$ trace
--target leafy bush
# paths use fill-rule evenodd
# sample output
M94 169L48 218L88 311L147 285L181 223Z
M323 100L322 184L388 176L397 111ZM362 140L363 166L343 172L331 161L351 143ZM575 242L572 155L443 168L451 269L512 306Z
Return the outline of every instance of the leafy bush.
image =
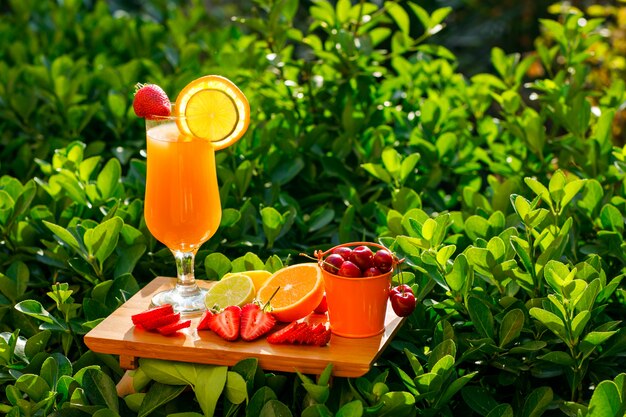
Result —
M0 383L4 389L0 410L10 415L112 415L185 414L343 416L480 415L484 416L621 415L626 411L624 361L626 334L623 329L626 189L626 150L613 141L613 123L625 100L625 82L616 77L606 84L590 83L594 63L606 53L605 20L588 18L573 9L556 20L542 20L543 36L537 40L535 53L524 57L493 48L490 59L494 71L466 77L458 71L455 54L429 39L445 25L450 7L428 12L414 2L387 1L383 4L315 1L307 9L296 0L260 1L247 14L225 23L211 17L198 0L183 8L154 3L150 14L111 12L103 0L86 7L81 1L45 2L12 0L0 22L0 36L9 47L0 52L0 155L0 266ZM193 379L172 381L174 364L145 361L134 376L141 392L118 399L114 388L124 375L115 358L87 351L81 337L155 276L173 274L173 257L146 229L142 213L145 182L144 129L132 112L132 92L137 81L156 82L172 95L198 75L217 72L231 78L246 92L254 112L250 130L238 144L216 155L224 216L218 232L197 256L199 278L218 279L230 270L269 269L299 261L297 254L352 240L378 240L406 259L402 279L413 286L420 304L371 372L359 379L330 378L332 366L315 380L304 374L271 374L249 359L229 369L197 365L192 372L206 372L223 388L201 393ZM295 21L306 14L306 28Z

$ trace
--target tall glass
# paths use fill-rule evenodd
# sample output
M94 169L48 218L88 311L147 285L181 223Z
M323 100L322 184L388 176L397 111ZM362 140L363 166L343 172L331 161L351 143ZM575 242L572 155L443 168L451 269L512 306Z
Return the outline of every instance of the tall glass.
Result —
M214 147L210 141L192 136L183 135L179 130L174 116L155 120L146 120L147 146L147 177L144 212L146 224L153 236L168 247L176 257L177 281L174 288L156 294L152 300L152 305L172 304L176 311L188 314L205 311L205 291L198 287L194 275L194 260L199 247L214 235L220 223L222 213L217 178Z

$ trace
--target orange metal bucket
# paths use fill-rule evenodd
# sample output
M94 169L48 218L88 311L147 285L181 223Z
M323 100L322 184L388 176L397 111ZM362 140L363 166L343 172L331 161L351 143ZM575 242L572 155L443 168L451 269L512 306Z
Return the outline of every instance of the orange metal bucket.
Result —
M318 252L317 256L324 280L329 319L331 332L339 336L354 338L364 338L374 336L383 332L393 269L393 266L389 272L373 277L352 278L339 276L323 269L323 258L334 249L341 246L355 247L361 245L379 249L386 249L384 246L368 242L351 242L334 247L325 252ZM396 261L394 256L394 267Z

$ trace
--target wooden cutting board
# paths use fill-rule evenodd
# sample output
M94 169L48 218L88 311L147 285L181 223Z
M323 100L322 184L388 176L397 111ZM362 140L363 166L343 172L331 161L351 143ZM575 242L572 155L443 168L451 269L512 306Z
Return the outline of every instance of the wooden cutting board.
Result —
M159 291L174 287L176 278L157 277L83 337L86 344L93 352L119 355L121 368L132 369L138 366L138 358L151 358L195 363L232 366L243 359L253 357L258 359L260 367L266 371L298 371L309 374L320 374L329 363L333 363L333 376L356 377L364 375L378 358L402 323L403 319L396 316L389 305L387 309L384 332L379 335L367 338L348 338L332 335L329 345L324 347L285 345L271 345L263 338L250 342L243 341L227 342L209 330L196 331L200 316L191 317L192 323L190 328L184 329L174 336L164 336L135 327L132 323L131 316L149 308L152 295ZM326 315L313 315L308 318L312 321L326 321ZM202 287L209 287L214 282L198 281Z

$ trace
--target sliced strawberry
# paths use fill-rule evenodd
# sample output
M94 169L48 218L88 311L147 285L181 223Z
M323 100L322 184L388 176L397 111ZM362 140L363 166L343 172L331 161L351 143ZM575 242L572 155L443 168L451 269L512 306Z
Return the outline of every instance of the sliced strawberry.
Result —
M222 311L212 316L209 323L209 328L214 332L227 341L234 341L239 337L241 317L241 308L238 306L229 306Z
M310 327L308 332L303 339L301 344L310 345L315 344L318 337L325 331L326 327L323 323L317 323L310 326Z
M191 320L186 320L182 321L177 321L167 325L166 326L158 327L157 330L160 334L167 336L171 335L175 333L184 328L188 328L191 324Z
M134 325L140 325L144 322L154 320L155 318L171 314L174 312L172 305L168 304L164 304L164 305L152 308L136 314L132 315L131 319Z
M271 313L264 311L257 303L249 303L244 306L241 313L240 334L243 340L248 341L254 340L268 333L276 324L276 318Z
M197 329L198 330L209 330L210 328L209 324L214 314L211 310L206 310L203 314L198 324Z
M323 323L312 324L305 322L292 322L289 325L267 337L267 341L272 344L293 344L317 346L326 346L330 340L331 333L329 328Z
M144 321L140 326L147 330L154 330L160 327L162 327L178 321L180 320L180 313L174 313L154 318L155 319Z
M137 84L137 89L134 96L133 104L133 108L137 116L149 119L156 117L165 117L170 115L171 111L171 103L166 93L158 86L154 84Z
M304 322L299 322L294 331L290 333L288 337L286 338L286 342L292 344L302 344L302 340L306 339L309 328L308 324Z
M289 336L294 330L299 323L295 321L281 329L271 334L267 337L267 341L272 344L279 344L284 343Z
M317 336L313 342L314 345L322 347L322 346L326 346L330 341L331 336L331 332L330 329L325 326L323 326L323 331Z

